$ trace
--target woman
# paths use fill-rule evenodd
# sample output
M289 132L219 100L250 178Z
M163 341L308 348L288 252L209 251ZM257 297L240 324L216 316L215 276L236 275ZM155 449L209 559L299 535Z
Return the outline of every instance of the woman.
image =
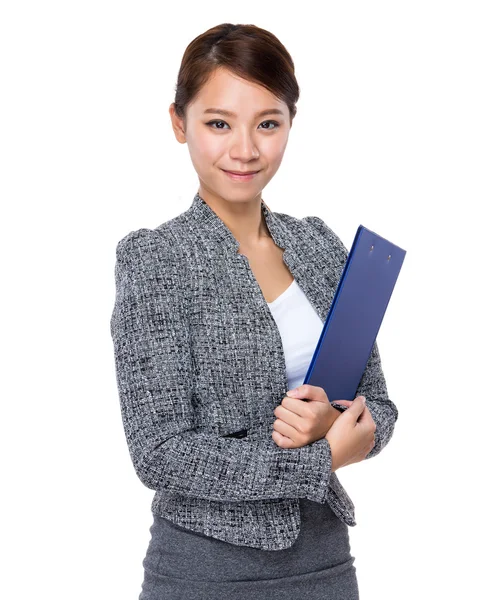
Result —
M297 218L269 210L260 194L279 168L287 144L299 91L290 54L273 34L251 25L222 24L195 38L186 50L179 73L175 102L169 107L176 140L187 144L200 186L189 209L154 229L130 231L117 245L116 298L111 325L123 422L133 464L140 480L154 492L151 538L143 564L145 573L140 600L199 599L268 598L357 599L359 592L347 526L355 526L354 505L334 472L344 466L377 455L391 438L398 411L388 396L376 343L373 348L355 398L329 401L323 389L302 383L348 255L337 235L318 217Z

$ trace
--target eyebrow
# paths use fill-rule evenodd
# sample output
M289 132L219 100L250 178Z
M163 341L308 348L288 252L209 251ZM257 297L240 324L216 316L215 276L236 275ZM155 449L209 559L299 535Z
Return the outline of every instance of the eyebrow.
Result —
M231 117L236 117L237 115L230 111L223 109L213 108L209 108L204 111L204 114L209 113L220 114L224 116ZM267 115L275 114L284 116L284 112L279 109L266 109L255 114L255 117L259 117Z

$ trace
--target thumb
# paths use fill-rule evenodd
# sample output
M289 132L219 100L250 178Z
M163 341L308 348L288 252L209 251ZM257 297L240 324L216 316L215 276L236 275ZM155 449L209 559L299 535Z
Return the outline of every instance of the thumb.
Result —
M365 396L360 396L356 397L354 401L352 401L350 406L349 407L345 412L345 413L350 412L352 412L356 418L364 411L366 399Z
M286 392L286 395L293 398L298 398L304 400L308 400L324 402L329 403L324 389L318 386L314 386L309 384L303 384L295 388Z

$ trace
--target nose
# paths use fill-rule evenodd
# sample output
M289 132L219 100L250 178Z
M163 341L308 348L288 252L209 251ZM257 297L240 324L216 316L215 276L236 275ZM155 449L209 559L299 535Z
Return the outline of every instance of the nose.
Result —
M231 158L244 163L259 157L259 151L253 138L248 132L242 130L240 131L235 130L231 140L231 145L229 154Z

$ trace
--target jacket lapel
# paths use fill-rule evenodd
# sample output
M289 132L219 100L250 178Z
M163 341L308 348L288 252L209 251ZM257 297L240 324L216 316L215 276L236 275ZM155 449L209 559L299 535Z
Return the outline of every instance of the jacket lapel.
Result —
M327 317L334 294L336 288L329 287L324 276L324 269L329 258L321 249L317 249L308 244L307 240L298 235L290 228L286 222L270 211L262 200L261 205L268 229L276 245L284 249L283 258L284 262L320 318L324 323ZM226 225L197 192L187 213L190 214L211 240L220 246L236 253L239 246L238 242ZM262 294L259 300L269 308ZM256 288L260 290L257 283Z

